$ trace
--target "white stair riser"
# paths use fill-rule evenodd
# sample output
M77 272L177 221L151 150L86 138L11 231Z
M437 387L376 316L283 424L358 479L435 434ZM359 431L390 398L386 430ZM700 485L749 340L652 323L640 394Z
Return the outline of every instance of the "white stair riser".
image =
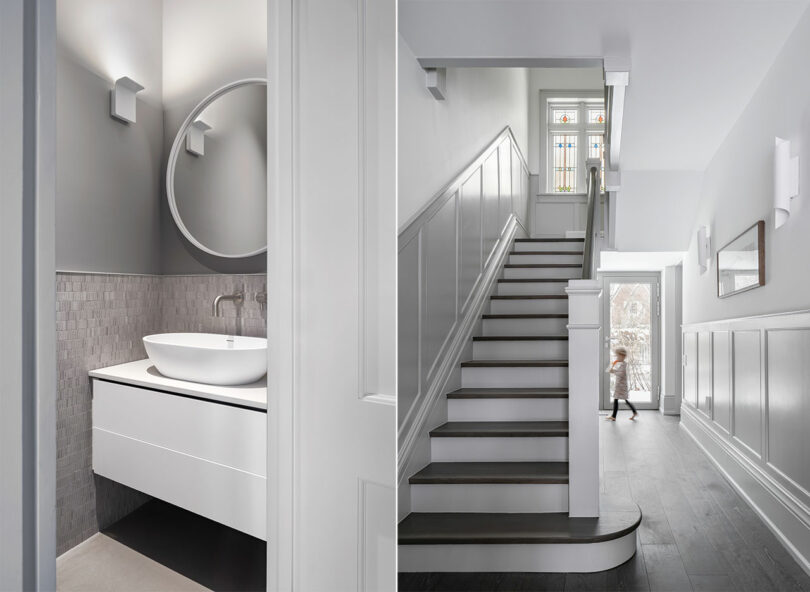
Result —
M532 254L511 254L509 257L509 263L514 264L525 264L568 263L581 264L583 260L583 254L577 254L573 255L567 254L542 255Z
M411 508L412 512L475 512L516 513L520 512L533 513L568 512L568 484L483 484L474 484L416 484L410 486Z
M560 462L568 460L568 436L559 437L431 437L431 462L537 462L541 461Z
M504 279L531 279L560 278L577 279L581 278L582 272L581 267L545 268L519 268L504 268Z
M536 314L559 313L564 314L568 312L568 299L555 299L529 299L505 300L495 299L491 300L490 312L493 314Z
M533 388L566 387L568 383L568 367L463 367L462 372L462 388Z
M399 545L398 568L400 572L552 572L557 573L568 572L591 573L611 569L628 561L636 551L636 530L620 538L596 543L580 544L487 544L433 545Z
M483 336L489 336L539 335L550 334L563 334L567 333L568 318L520 318L516 319L483 319Z
M515 241L513 251L570 251L577 250L582 251L584 248L584 241L572 241L550 242L521 242Z
M568 419L568 398L545 399L515 398L513 399L448 399L448 421L564 421Z
M568 285L567 282L499 282L497 289L497 295L540 295L549 294L564 295Z
M530 359L549 360L564 360L569 358L568 340L543 340L539 341L474 341L473 350L473 360L526 360Z

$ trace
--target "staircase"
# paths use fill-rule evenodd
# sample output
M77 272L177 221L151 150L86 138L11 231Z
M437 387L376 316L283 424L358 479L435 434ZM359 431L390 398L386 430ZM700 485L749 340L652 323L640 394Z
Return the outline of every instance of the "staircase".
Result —
M635 531L641 518L637 508L620 504L611 506L597 518L569 518L568 339L568 279L581 278L584 239L548 238L544 239L516 239L482 322L481 335L473 336L472 359L461 363L461 388L447 394L448 422L430 431L431 463L409 478L412 511L399 525L399 570L404 572L593 571L608 569L626 560L635 551Z

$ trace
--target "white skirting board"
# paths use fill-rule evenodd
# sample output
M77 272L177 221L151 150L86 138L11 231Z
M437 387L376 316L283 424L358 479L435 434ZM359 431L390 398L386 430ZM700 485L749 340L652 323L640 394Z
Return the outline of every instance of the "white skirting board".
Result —
M605 542L581 544L472 544L446 545L400 545L398 567L400 572L570 572L588 573L609 570L629 560L636 553L636 530L622 537Z
M773 483L769 483L761 471L742 454L734 449L714 432L697 413L684 404L681 413L681 427L696 443L758 515L804 570L810 575L810 527L808 523L809 516L801 514L785 495Z

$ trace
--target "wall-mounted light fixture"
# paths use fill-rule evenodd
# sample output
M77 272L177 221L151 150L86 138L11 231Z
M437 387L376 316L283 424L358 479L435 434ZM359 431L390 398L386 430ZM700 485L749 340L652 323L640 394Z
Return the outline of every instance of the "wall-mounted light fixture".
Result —
M122 77L115 81L114 89L111 92L111 116L122 121L130 123L135 123L136 119L136 93L144 89L143 86L128 77Z
M706 272L711 262L711 238L708 233L708 230L706 226L699 226L697 234L697 243L698 263L701 275Z
M790 157L790 141L777 137L775 141L774 164L774 224L776 229L787 223L790 213L791 199L797 196L799 192L799 157Z
M435 100L442 101L446 99L446 68L425 68L426 83L426 87Z
M185 148L187 152L197 156L204 156L205 132L213 128L201 120L196 120L190 125L186 135L186 139Z

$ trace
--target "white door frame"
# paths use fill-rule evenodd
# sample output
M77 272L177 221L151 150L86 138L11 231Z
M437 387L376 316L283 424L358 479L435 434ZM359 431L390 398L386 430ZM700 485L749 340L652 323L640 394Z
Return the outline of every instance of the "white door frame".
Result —
M602 367L607 367L611 360L610 343L610 308L609 285L611 281L643 282L648 281L653 284L653 307L651 319L652 364L651 368L652 390L650 403L633 403L638 409L658 409L660 404L661 376L661 273L656 271L634 272L600 272L599 275L603 283L603 328ZM610 386L610 377L606 372L603 377L600 398L600 409L612 409Z
M343 590L395 590L395 524L396 418L395 408L396 330L396 1L268 0L268 512L267 589L272 591ZM319 190L317 179L324 179L330 191Z
M56 13L55 0L3 0L0 4L0 184L0 327L4 337L0 345L0 490L0 590L54 590L56 586L56 548L55 505L56 456L55 251L55 197Z

